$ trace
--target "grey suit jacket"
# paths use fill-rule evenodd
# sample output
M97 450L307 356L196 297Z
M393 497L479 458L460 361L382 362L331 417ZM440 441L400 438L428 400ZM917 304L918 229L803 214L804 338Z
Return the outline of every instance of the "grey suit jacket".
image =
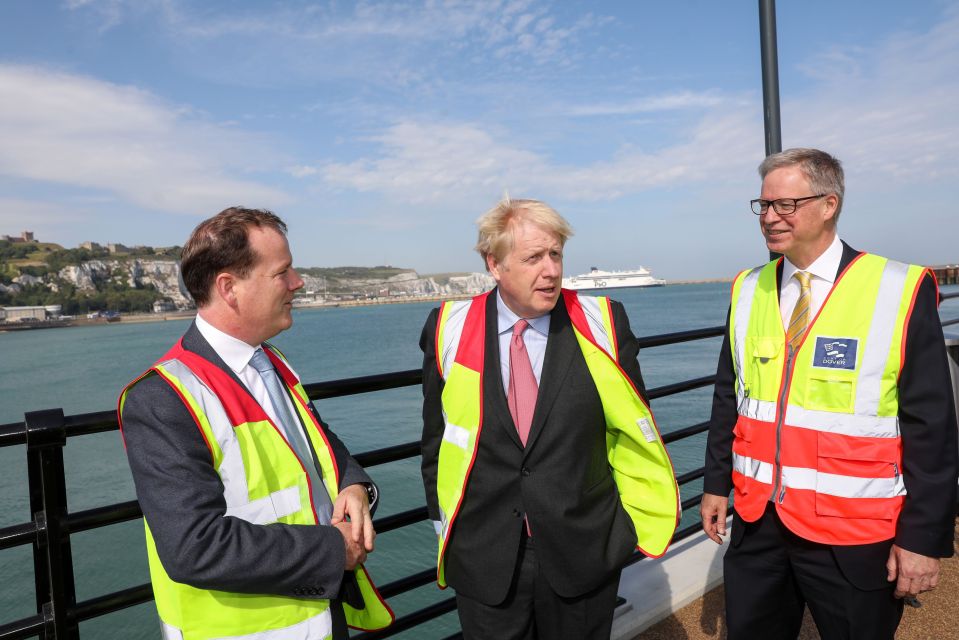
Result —
M495 292L487 298L485 359L483 377L483 427L464 499L447 547L446 576L449 585L464 595L490 605L502 603L508 593L523 529L523 514L528 515L538 561L553 590L565 598L585 594L616 575L636 547L636 532L622 506L608 465L603 406L576 339L564 304L561 299L552 312L540 386L528 441L523 448L509 412L501 378ZM424 352L423 475L430 518L440 520L435 487L439 449L444 429L440 398L444 384L436 368L434 339L437 313L434 309L425 324L420 343ZM645 398L645 390L637 359L638 345L621 304L614 302L612 308L621 365Z
M122 413L123 436L138 498L164 568L173 580L199 588L234 592L335 599L339 594L346 564L343 537L333 526L310 526L278 524L258 525L224 515L226 508L221 480L211 462L211 454L198 428L179 396L155 373L136 384L128 394ZM372 481L337 438L321 420L340 470L340 487ZM183 347L209 360L240 382L193 325L183 337ZM315 407L310 402L310 409L319 420Z

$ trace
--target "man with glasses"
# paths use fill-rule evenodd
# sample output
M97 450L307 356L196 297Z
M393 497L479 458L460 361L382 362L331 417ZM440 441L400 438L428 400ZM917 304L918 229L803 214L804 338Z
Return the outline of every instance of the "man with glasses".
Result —
M728 638L797 638L806 604L823 638L893 638L902 614L903 599L937 587L940 557L952 556L957 482L957 424L938 309L938 289L930 270L854 250L837 237L836 226L845 194L841 163L827 153L813 149L793 149L767 157L760 166L761 197L750 202L769 250L785 257L740 274L734 281L727 331L720 357L707 450L701 517L705 532L719 544L726 533L727 495L735 489L731 545L724 558Z

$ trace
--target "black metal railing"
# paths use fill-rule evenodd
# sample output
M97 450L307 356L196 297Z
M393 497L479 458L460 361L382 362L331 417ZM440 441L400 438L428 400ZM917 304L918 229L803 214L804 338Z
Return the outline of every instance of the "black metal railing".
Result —
M79 637L79 623L153 600L150 583L136 586L76 603L70 536L77 533L141 518L142 513L136 500L70 513L67 506L63 451L67 438L116 430L118 426L114 410L65 416L61 408L27 413L23 422L0 425L0 447L26 445L31 521L0 529L0 550L26 545L33 545L36 604L37 614L23 619L0 624L0 640L12 640L35 637L58 640ZM416 385L422 381L419 369L305 385L311 399L331 398ZM367 640L389 637L455 610L455 598L448 598L401 617L387 630L361 634L353 638ZM366 468L415 457L420 454L420 443L415 441L357 454L355 458ZM716 327L644 337L639 340L642 349L722 336L725 327ZM436 570L431 566L381 586L380 593L388 599L433 582ZM376 519L374 525L379 534L427 520L427 509L423 506ZM652 400L712 385L716 376L710 375L650 389L647 395ZM667 444L703 433L709 428L707 421L663 434ZM704 468L700 467L677 476L681 486L704 477ZM700 530L699 524L695 523L675 532L674 542L690 536ZM701 492L681 502L684 510L699 504ZM943 299L959 297L959 293L943 294ZM630 564L645 557L636 552ZM959 323L958 319L943 322L943 326Z

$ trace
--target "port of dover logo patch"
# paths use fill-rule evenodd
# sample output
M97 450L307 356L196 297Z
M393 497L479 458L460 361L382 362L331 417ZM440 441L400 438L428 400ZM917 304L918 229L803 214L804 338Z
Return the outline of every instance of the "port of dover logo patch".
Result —
M857 358L858 339L846 338L825 337L817 336L812 366L822 368L855 370Z

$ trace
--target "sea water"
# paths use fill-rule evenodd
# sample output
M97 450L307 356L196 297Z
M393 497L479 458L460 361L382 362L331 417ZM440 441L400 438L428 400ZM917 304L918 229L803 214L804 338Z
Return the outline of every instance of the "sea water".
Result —
M149 323L104 325L0 334L0 424L22 421L25 412L62 406L67 415L111 409L121 388L165 352L189 326L189 320ZM295 309L293 327L274 339L306 383L418 368L423 364L418 344L422 325L433 303L416 303L360 307ZM321 401L318 405L322 417L354 453L417 440L421 430L421 392L418 386ZM72 535L71 540L78 602L149 581L141 520ZM714 283L609 292L624 304L635 335L644 336L721 325L728 306L729 284ZM135 496L120 436L114 432L69 439L64 451L70 512L134 500ZM428 521L379 535L367 566L379 585L435 565L435 536ZM720 345L720 337L641 351L640 362L647 389L714 373ZM29 546L0 551L0 625L35 614L32 554ZM369 469L382 491L377 518L423 505L418 457ZM0 449L0 528L29 521L25 446ZM160 637L153 602L80 624L82 637L109 640ZM708 419L712 389L704 388L653 401L652 405L661 431L670 432ZM398 617L453 595L430 584L389 600ZM704 434L668 446L678 475L703 465ZM459 629L453 613L399 637L443 638ZM944 319L959 317L959 300L949 300L939 310ZM683 486L683 499L701 491L701 480ZM698 521L695 507L685 512L681 527Z

